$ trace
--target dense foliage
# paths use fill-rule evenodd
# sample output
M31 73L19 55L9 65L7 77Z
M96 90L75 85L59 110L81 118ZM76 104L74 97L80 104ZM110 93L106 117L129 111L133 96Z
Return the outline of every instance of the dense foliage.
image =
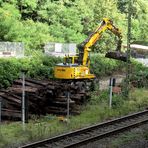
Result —
M126 20L127 12L127 0L99 0L101 1L95 0L41 0L43 1L37 0L0 0L0 41L16 41L25 42L26 48L33 49L41 49L43 45L47 42L51 41L58 42L74 42L79 43L85 39L95 28L99 24L103 17L108 17L112 19L118 27L122 30L124 38L126 41L127 19ZM131 9L132 11L132 40L138 40L147 41L148 37L147 35L148 29L147 23L148 21L148 0L135 0ZM114 46L115 42L114 41L115 39L110 34L104 33L103 38L95 46L97 51L101 51L107 49Z
M122 70L125 70L125 63L120 61L107 58L104 58L104 55L96 54L95 54L91 56L91 64L90 69L91 67L91 72L95 74L98 78L99 77L105 76L113 74L113 72L118 71L122 72Z
M5 88L11 85L14 80L19 78L20 77L21 79L21 70L25 69L28 70L26 77L34 78L38 79L37 78L41 79L42 78L49 78L52 76L53 70L53 66L61 61L61 58L50 57L44 56L42 54L39 56L34 56L30 58L18 59L0 59L0 79L1 83L0 84L0 88Z

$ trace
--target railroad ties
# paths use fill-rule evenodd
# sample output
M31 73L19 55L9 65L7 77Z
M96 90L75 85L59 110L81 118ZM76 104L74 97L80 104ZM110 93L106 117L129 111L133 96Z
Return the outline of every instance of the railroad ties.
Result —
M70 102L69 100L70 108L70 114L71 114L75 115L80 113L80 105L82 105L87 99L89 96L87 95L89 94L84 91L79 90L76 86L69 85L65 83L59 83L58 81L50 80L40 80L26 79L25 82L25 97L28 101L28 105L29 115L30 116L33 114L38 115L53 114L62 115L66 115L67 111L67 97L66 93L68 87L70 91ZM20 119L21 117L21 110L22 90L22 81L20 78L19 80L15 80L12 86L5 90L0 90L0 99L2 103L2 118L13 119L17 118Z

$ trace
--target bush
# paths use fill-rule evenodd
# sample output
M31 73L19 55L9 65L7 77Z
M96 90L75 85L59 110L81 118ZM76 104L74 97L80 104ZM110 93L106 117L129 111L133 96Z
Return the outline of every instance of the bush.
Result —
M42 55L37 56L33 56L29 58L18 59L14 58L6 59L0 59L0 79L1 83L0 84L0 88L6 88L11 85L14 80L19 78L21 75L21 69L27 69L28 71L26 75L27 75L27 77L38 79L42 79L52 77L53 73L53 66L57 63L61 62L61 58L60 58L45 56L41 54Z
M16 60L12 60L12 61L8 59L9 60L1 59L0 60L0 79L1 83L0 84L0 88L4 87L5 88L9 86L10 86L14 79L16 79L19 75L18 70L19 72L19 67L21 66L19 62L16 62Z
M117 95L113 95L112 102L112 107L115 108L119 108L123 105L124 101L124 98L123 100L122 96Z
M144 87L148 87L148 68L143 66L142 64L137 62L133 62L132 67L132 71L130 79L130 82L136 87L140 88Z
M120 71L118 70L122 71L124 67L125 67L123 62L107 58L106 59L104 55L96 54L94 55L92 55L91 58L91 71L98 77L104 76L106 75L110 75L115 71Z

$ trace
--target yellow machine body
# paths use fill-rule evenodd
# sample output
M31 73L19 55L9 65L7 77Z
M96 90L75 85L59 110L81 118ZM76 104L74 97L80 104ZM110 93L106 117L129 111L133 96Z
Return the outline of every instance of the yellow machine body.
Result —
M89 68L86 66L82 66L75 64L68 64L66 65L62 63L57 65L56 65L54 69L54 77L58 79L91 79L95 78L95 75L91 74Z

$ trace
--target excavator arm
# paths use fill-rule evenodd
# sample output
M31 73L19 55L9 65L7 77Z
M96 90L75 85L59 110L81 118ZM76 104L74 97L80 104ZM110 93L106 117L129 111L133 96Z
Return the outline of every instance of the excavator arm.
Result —
M77 46L77 47L79 50L79 58L78 60L80 65L87 66L89 66L90 61L89 56L89 52L91 51L90 47L91 47L99 40L101 36L104 31L109 30L118 37L118 41L116 50L119 51L121 50L122 37L121 33L119 29L113 25L113 23L110 19L106 18L103 18L103 21L101 23L96 29L87 39Z

